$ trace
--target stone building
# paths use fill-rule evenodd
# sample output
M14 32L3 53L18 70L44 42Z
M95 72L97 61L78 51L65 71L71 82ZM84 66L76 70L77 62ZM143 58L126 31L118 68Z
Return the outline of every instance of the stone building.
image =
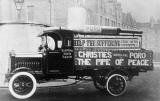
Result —
M91 25L110 26L121 27L128 26L133 27L124 23L123 22L123 14L121 4L115 0L21 0L19 1L24 1L21 5L22 10L21 8L20 12L17 12L17 3L14 2L18 0L0 0L0 21L3 22L17 22L38 23L47 24L53 26L60 26L67 27L68 23L72 22L68 19L74 19L72 18L76 16L72 14L76 12L75 10L68 10L70 9L79 8L81 9L76 9L77 11L78 12L76 17L81 17L81 20L84 20L83 24L87 25ZM83 23L81 22L73 22L76 23ZM126 27L124 28L128 28L130 27Z
M136 23L137 24L135 20L132 16L131 13L122 13L122 28L133 29L137 29Z

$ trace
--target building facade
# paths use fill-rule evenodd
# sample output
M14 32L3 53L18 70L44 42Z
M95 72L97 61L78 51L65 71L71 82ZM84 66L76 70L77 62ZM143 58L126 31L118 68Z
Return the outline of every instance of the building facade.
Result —
M131 28L134 26L130 24L134 21L131 21L132 16L128 16L128 14L123 13L121 5L117 0L19 0L24 2L20 5L22 10L18 10L18 4L14 2L18 0L0 0L0 22L19 22L34 23L38 23L47 24L53 26L60 26L67 27L68 23L70 23L70 21L68 21L69 17L73 17L68 15L70 13L68 9L73 8L73 9L78 7L84 9L86 13L84 14L83 12L79 12L79 16L83 16L85 20L85 25L91 25L110 26L127 28ZM130 21L127 24L126 21Z

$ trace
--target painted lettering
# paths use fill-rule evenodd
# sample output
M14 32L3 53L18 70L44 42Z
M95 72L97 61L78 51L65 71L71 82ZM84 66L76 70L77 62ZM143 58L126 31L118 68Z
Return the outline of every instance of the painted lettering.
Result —
M148 64L149 60L145 59L140 60L138 59L128 59L128 65L131 66L149 66L149 62Z
M81 58L112 58L112 52L107 51L109 52L98 52L84 51L79 51L78 53L78 57Z
M146 58L146 53L138 53L130 52L130 53L129 57L132 58L138 59L142 59Z
M78 61L78 65L91 65L91 59L77 59Z
M96 65L101 66L105 66L110 65L110 59L96 59Z
M116 59L115 61L115 65L117 65L121 66L124 60L125 59Z

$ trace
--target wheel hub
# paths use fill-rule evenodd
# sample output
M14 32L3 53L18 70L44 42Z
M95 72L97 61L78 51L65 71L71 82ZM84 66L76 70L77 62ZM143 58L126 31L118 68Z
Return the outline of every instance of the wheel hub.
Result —
M28 93L32 90L33 84L32 80L28 77L24 75L22 76L17 77L14 81L13 84L14 91L21 95L24 95Z

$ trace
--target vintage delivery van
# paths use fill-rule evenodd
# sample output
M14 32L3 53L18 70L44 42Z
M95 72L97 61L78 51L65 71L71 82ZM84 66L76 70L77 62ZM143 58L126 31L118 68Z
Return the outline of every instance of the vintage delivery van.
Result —
M81 80L85 76L91 77L96 88L100 90L110 94L114 96L120 96L125 92L127 84L126 81L131 80L134 76L138 76L139 72L145 72L153 69L153 52L142 48L142 31L124 30L119 28L99 27L91 27L87 26L80 30L73 30L61 28L46 28L43 33L38 36L41 40L41 45L36 48L40 51L36 53L16 53L13 51L10 52L10 63L8 71L6 78L9 83L9 90L14 97L21 99L25 99L32 96L36 90L36 84L46 82L50 80L63 79L71 78Z

